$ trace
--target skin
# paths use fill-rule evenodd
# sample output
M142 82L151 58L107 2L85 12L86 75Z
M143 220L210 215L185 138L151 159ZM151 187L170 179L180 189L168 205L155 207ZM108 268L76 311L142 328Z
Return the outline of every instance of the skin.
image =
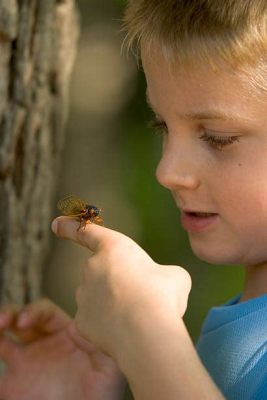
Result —
M200 362L182 319L187 306L188 295L191 287L191 279L185 268L157 264L133 240L122 234L94 224L88 224L85 229L77 230L78 223L67 217L59 217L52 223L52 229L59 237L71 240L89 249L92 253L84 270L84 281L77 291L76 299L78 308L75 320L78 331L84 339L94 343L96 347L111 356L126 377L136 400L169 400L176 398L189 400L199 398L203 400L218 400L223 398ZM190 385L183 384L190 379Z
M53 222L52 229L59 237L71 240L87 248L93 253L89 258L84 270L84 282L77 290L76 299L78 308L75 320L78 331L84 338L93 342L96 346L116 360L118 356L117 352L121 345L126 340L128 329L130 334L134 321L144 317L145 310L163 318L166 311L166 307L182 317L187 307L188 296L191 286L191 279L187 271L181 267L161 265L154 262L147 253L130 238L118 232L93 224L89 224L83 229L77 230L77 222L67 217L59 217ZM123 348L119 357L124 358ZM146 285L149 278L150 286Z
M187 210L216 213L215 222L200 231L187 229L191 245L197 256L211 263L245 264L247 276L242 301L266 293L267 253L265 243L267 220L267 138L266 93L253 87L244 73L226 68L215 71L205 65L189 69L171 69L162 58L147 58L143 55L143 65L146 76L149 101L164 131L163 152L156 173L159 182L171 191L178 208L183 212ZM188 294L189 279L184 270L178 267L163 268L148 257L146 253L128 238L100 227L90 226L83 232L75 232L69 223L59 218L52 227L59 237L71 239L89 248L93 253L88 262L83 285L78 289L77 298L78 312L76 318L77 327L81 335L95 343L114 358L130 383L136 399L160 398L203 399L218 399L222 397L205 372L198 359L182 321ZM131 347L143 357L141 362L131 351ZM190 380L190 385L183 389L182 382ZM146 380L153 382L146 391ZM162 376L160 384L156 383L156 376Z
M28 305L21 310L10 306L0 312L0 357L5 360L8 368L6 373L0 380L0 398L4 400L62 400L71 400L75 399L82 400L118 400L123 398L125 381L114 362L109 357L98 350L90 342L83 340L77 332L73 320L58 307L47 299L42 299ZM12 340L5 335L10 332L17 337L16 341Z
M266 109L267 93L252 86L249 76L240 71L233 71L226 67L216 71L207 66L197 65L197 68L182 69L181 67L171 70L162 58L154 59L143 56L143 64L147 82L147 92L150 104L161 123L163 128L163 151L156 173L157 178L161 185L170 190L179 210L195 210L218 213L217 221L205 230L198 232L188 232L190 243L195 254L200 258L211 263L220 264L241 264L245 266L247 275L242 300L258 296L267 292L267 252L265 243L267 239L267 116ZM222 148L199 138L205 131L210 135L224 137L237 136L239 140ZM206 114L198 117L197 113Z
M194 69L178 69L172 71L162 58L154 59L143 57L143 63L147 81L149 99L165 131L162 156L156 174L160 183L171 191L179 209L217 213L215 223L199 232L188 230L191 247L198 257L213 263L245 264L247 276L242 301L266 293L267 255L265 240L267 221L267 176L266 94L252 87L244 74L226 68L215 71L208 67L199 65ZM218 400L223 398L201 364L182 319L186 309L191 280L186 270L177 266L162 266L150 258L147 253L128 237L103 227L91 224L77 231L78 223L67 217L60 217L53 222L52 229L58 237L71 240L89 249L91 254L85 267L83 284L78 288L76 297L78 309L75 321L78 332L87 341L114 360L129 382L136 400L167 400L175 398L190 400ZM214 145L214 140L219 136L223 138L237 136L239 140L225 146ZM205 131L213 138L213 142L201 139ZM224 117L231 112L231 119Z

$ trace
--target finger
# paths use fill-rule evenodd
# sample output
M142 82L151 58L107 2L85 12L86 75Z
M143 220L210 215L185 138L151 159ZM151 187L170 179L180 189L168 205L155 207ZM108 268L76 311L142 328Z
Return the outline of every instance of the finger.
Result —
M104 245L108 242L122 238L124 235L110 229L106 228L102 226L91 223L86 225L85 228L78 229L80 223L69 217L57 217L52 223L51 227L53 232L58 236L65 239L69 239L81 245L90 249L91 251L96 252Z
M44 330L49 329L52 323L53 327L53 330L62 329L63 325L65 325L70 321L70 317L54 303L48 299L42 298L44 299L39 299L34 302L27 305L21 311L18 316L17 324L17 328L27 328L36 326L43 328Z
M13 340L6 336L2 335L0 338L0 359L4 360L7 363L9 363L14 354L15 351L17 350L18 346Z
M36 301L25 306L19 315L16 326L12 331L15 333L20 342L26 344L35 340L41 336L50 334L58 332L65 328L67 324L71 321L70 317L54 303L47 299L40 299Z
M13 305L7 305L0 309L0 332L2 332L7 329L11 329L15 326L19 309L17 306Z

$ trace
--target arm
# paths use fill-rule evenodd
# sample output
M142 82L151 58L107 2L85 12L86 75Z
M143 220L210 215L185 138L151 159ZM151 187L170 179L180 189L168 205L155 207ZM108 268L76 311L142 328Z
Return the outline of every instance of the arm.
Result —
M224 398L213 382L200 361L182 319L174 318L164 319L159 317L154 319L148 318L140 320L131 327L131 335L128 336L129 340L124 345L118 353L118 362L122 371L125 375L128 381L134 396L135 400L171 400L176 399L193 400L197 399L206 400L221 400ZM127 353L127 357L123 356Z
M147 253L128 237L106 228L91 224L84 229L77 231L77 222L65 217L55 219L52 227L58 236L72 240L92 251L84 270L84 281L77 291L76 297L78 309L75 319L76 325L80 334L114 359L128 380L136 400L184 400L223 400L222 396L210 378L197 355L182 319L187 306L188 295L191 288L191 279L184 267L160 265L152 260Z

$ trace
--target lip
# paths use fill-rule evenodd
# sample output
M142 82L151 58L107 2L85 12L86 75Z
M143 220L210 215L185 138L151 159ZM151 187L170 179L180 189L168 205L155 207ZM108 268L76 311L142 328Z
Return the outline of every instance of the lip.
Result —
M215 224L218 219L219 215L215 213L210 213L210 215L206 216L200 216L194 215L194 211L182 211L181 214L181 221L182 225L186 231L191 232L200 232L205 230L209 228L213 225Z

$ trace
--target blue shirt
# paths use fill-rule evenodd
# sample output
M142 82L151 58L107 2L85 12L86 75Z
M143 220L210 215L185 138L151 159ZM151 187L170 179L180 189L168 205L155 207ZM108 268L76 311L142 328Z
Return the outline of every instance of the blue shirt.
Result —
M201 334L196 346L199 355L207 370L224 395L227 400L267 400L267 294L238 304L240 295L222 306L212 308L205 319Z

